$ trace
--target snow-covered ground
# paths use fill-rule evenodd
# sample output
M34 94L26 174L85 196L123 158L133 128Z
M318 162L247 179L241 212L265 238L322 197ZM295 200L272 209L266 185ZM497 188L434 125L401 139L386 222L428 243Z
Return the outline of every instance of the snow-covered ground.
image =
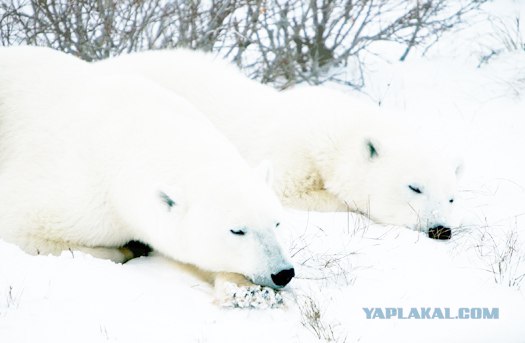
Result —
M490 21L478 19L467 30L447 35L422 58L415 51L405 63L397 63L391 46L371 53L365 99L407 116L435 137L464 151L465 168L458 205L463 222L450 241L434 241L420 233L401 228L375 225L360 216L351 214L288 212L288 222L279 229L297 267L297 276L284 293L286 307L268 310L224 309L214 304L212 287L179 264L159 256L136 259L122 266L79 253L66 252L61 257L29 256L14 246L0 241L0 342L307 342L320 340L343 342L525 342L525 141L525 51L512 51L505 46ZM499 319L409 319L367 319L364 308L396 307L409 311L411 307L468 308L499 308ZM525 4L519 1L499 0L486 7L488 13L508 23L516 16L525 17ZM492 48L500 52L478 68L481 56L488 54Z

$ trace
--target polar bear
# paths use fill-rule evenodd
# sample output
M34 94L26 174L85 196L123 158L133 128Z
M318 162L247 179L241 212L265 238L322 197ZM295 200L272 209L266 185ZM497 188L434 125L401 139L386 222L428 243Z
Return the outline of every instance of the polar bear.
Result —
M139 74L186 98L210 119L216 127L229 138L253 166L263 160L271 160L274 166L274 187L284 205L304 210L323 211L355 211L365 214L378 223L400 225L428 232L431 237L449 239L454 221L452 212L457 189L457 179L460 170L458 160L444 153L441 146L423 135L418 137L416 130L380 114L377 110L342 93L317 87L307 87L281 92L244 77L236 67L207 53L178 49L130 54L95 63L99 69L109 72L115 71Z
M132 240L144 242L160 253L175 260L194 265L207 271L242 274L257 284L274 288L284 287L294 277L294 268L279 244L275 231L282 218L282 208L277 198L265 181L267 172L262 177L253 171L230 142L187 102L156 85L138 77L106 76L96 72L92 65L48 48L0 48L0 238L18 245L30 254L57 254L64 250L78 250L119 261L126 259L117 248Z

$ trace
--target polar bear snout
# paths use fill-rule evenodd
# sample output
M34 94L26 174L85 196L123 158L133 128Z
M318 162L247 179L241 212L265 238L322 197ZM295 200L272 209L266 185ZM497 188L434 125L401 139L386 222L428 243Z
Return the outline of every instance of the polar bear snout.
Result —
M437 226L429 229L428 232L429 237L434 239L445 240L450 239L452 234L451 229L447 227L440 225Z
M295 271L294 268L289 268L291 269L286 269L282 270L276 274L271 274L271 278L275 285L279 287L283 287L287 285L295 275Z

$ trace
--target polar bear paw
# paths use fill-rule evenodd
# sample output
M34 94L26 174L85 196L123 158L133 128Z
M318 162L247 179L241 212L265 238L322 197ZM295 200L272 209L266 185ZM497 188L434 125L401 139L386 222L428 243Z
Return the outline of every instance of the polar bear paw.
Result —
M242 308L261 309L278 308L284 305L283 297L281 293L271 288L254 284L250 282L242 275L230 273L218 273L215 278L215 293L216 303L223 307L234 308Z
M264 309L283 307L284 302L281 293L271 288L258 285L240 286L231 283L227 288L221 303L222 307L239 308Z

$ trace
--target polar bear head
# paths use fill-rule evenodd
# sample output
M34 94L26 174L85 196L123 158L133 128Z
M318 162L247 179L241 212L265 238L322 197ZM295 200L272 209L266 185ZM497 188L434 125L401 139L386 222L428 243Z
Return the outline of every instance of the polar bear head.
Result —
M214 180L202 180L201 189L208 189L208 192L199 192L196 186L189 195L179 188L161 186L156 195L154 209L157 225L156 234L148 240L154 249L177 260L194 265L204 270L216 272L228 272L242 274L256 284L277 288L285 287L295 275L293 266L284 251L275 233L282 228L283 210L277 198L268 186L256 175L252 178L238 175L236 179L230 181L236 183L235 187L228 186L228 180L223 180L224 184L219 184Z
M288 93L304 104L302 111L306 113L314 112L309 139L311 149L325 189L351 210L363 213L377 223L404 226L429 233L432 238L450 239L451 229L454 225L453 210L456 204L457 181L462 169L458 154L459 144L442 132L436 134L436 129L425 120L419 120L421 116L413 118L406 113L380 109L369 102L331 89L311 87L293 90Z
M450 228L454 226L453 212L456 202L457 184L462 168L458 158L452 158L437 147L424 140L412 140L413 135L404 130L390 128L385 136L384 130L366 130L353 142L340 144L338 148L339 154L334 159L332 178L327 178L326 186L351 208L355 208L379 223L406 226L416 230L428 232L430 237L444 239L450 238L451 232Z
M282 215L279 209L259 205L260 198L256 202L245 198L239 200L238 204L228 208L209 208L204 217L198 208L191 209L187 216L188 227L194 227L186 236L188 242L193 241L192 245L197 246L196 250L187 251L188 261L204 269L217 272L221 271L232 272L244 275L254 283L275 288L283 287L294 277L294 269L283 251L275 232L282 229Z

